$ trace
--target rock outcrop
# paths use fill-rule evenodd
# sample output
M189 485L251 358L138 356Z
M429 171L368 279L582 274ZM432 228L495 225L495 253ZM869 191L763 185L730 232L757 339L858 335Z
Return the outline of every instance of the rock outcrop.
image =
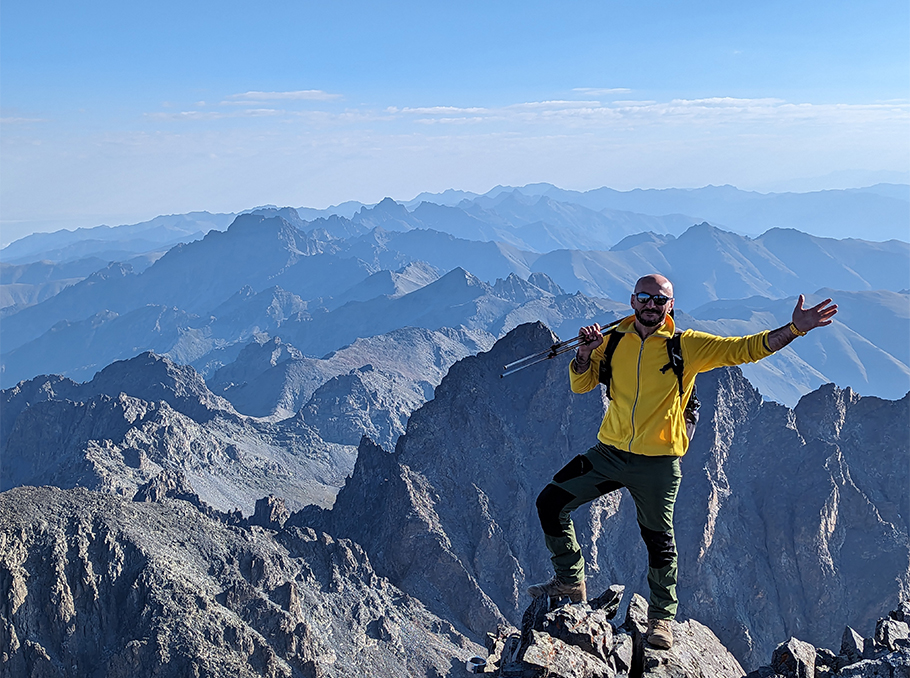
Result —
M818 648L796 638L791 638L777 647L772 655L771 663L748 674L747 678L853 678L910 678L910 601L904 601L886 617L879 620L872 638L864 638L848 625L844 630L839 653L823 648Z
M365 552L355 543L306 529L293 528L277 531L257 527L231 527L210 518L186 501L137 502L80 489L16 488L0 495L0 675L30 677L100 675L125 678L285 676L289 678L446 675L482 650L445 621L376 575Z
M523 615L522 628L502 627L488 635L487 647L489 654L482 672L495 676L519 678L742 678L745 671L708 628L694 620L673 623L675 642L670 650L661 650L650 647L644 640L647 623L647 603L636 593L621 606L627 610L623 621L614 619L625 587L612 586L589 603L569 604L554 607L546 597L535 599Z

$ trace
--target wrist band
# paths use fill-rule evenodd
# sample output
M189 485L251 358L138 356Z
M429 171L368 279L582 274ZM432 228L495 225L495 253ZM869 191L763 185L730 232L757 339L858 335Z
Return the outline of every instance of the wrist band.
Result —
M788 326L791 332L796 336L806 336L807 332L799 330L791 320Z

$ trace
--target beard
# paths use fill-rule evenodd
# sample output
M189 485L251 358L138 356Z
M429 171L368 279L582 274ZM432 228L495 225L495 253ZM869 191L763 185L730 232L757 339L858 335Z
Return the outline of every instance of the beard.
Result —
M645 327L655 327L660 325L664 322L665 316L665 312L649 309L645 309L641 310L636 310L635 313L636 318L641 325Z

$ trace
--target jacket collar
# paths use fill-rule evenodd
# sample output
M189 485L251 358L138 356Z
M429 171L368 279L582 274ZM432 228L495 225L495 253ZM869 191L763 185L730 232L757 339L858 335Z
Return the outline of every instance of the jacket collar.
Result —
M672 338L676 330L674 320L668 314L663 325L655 331L654 335L660 336L666 339ZM622 333L636 333L634 325L635 321L635 315L633 314L623 319L617 327L616 331Z

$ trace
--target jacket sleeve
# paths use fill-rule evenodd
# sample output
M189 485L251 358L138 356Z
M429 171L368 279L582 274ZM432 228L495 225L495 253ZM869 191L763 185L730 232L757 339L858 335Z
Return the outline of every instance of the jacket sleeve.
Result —
M606 339L603 344L595 349L592 353L589 368L584 374L576 374L573 368L574 358L569 365L570 387L573 393L585 393L592 390L598 386L599 382L599 367L604 355Z
M698 372L708 371L717 367L732 366L757 361L769 356L773 353L768 344L768 330L756 334L738 337L723 337L694 330L686 330L681 337L684 361L687 368L692 367Z

